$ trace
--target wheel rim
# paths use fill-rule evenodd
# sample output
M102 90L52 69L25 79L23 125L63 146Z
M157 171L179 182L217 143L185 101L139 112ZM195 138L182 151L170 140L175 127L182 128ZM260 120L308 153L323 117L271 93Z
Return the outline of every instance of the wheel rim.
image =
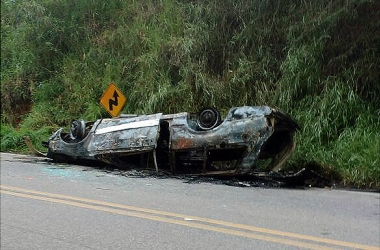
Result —
M70 127L70 135L71 139L75 140L79 140L83 138L85 133L85 122L82 120L73 120Z
M198 125L201 129L206 130L211 129L218 125L220 120L220 115L218 111L214 108L205 108L207 109L203 109L199 114L198 123Z

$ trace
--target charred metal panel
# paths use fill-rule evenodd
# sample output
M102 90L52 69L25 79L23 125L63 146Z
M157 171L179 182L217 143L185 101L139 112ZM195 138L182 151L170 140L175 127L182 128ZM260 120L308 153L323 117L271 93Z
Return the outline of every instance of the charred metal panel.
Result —
M105 119L100 122L94 132L93 138L88 146L88 150L91 155L114 153L135 153L151 151L155 149L157 145L158 134L159 130L159 124L162 113L158 114L141 116L131 118L113 119Z
M65 133L60 129L51 136L49 140L49 146L48 157L55 159L62 156L66 159L78 159L97 160L96 155L113 154L118 153L135 154L141 152L153 151L156 146L159 128L159 122L162 114L156 114L129 118L102 119L95 122L85 138L79 141L74 141Z
M270 107L266 106L254 106L256 107L250 106L245 106L241 107L237 107L231 108L228 114L227 115L226 120L234 120L250 118L261 118L272 113L272 109Z
M171 150L179 150L195 148L227 148L250 144L258 142L260 138L269 133L270 136L270 130L263 115L270 112L270 108L268 112L251 112L251 107L244 107L231 109L225 120L217 127L213 129L205 131L197 131L190 123L188 118L185 114L182 116L173 118L171 125Z
M170 142L171 140L170 150L189 150L198 148L209 147L213 147L222 144L223 140L228 141L229 138L224 134L218 133L217 128L213 130L203 131L198 131L193 127L191 127L189 123L188 117L189 116L185 115L180 117L175 117L171 123L170 133L171 137ZM229 128L223 128L224 132L227 133L232 129Z
M184 113L183 116L173 118L171 125L171 144L170 149L174 151L189 150L193 150L202 148L207 150L216 149L224 149L222 150L245 147L244 155L239 161L237 165L237 171L244 172L254 169L260 150L265 141L270 137L273 132L273 128L267 124L265 116L270 115L272 111L269 107L241 107L237 108L232 108L229 112L226 118L218 127L205 131L197 131Z
M93 156L88 153L87 146L88 142L91 141L93 134L92 132L88 133L86 137L81 141L76 143L72 143L69 138L68 134L63 133L61 128L50 137L48 144L49 148L47 156L53 159L58 159L65 158L66 160L71 159L81 159L96 160Z

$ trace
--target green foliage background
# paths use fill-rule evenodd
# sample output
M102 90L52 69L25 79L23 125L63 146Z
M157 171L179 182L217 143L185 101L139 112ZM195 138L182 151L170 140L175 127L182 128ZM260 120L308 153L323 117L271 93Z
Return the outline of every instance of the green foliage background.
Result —
M58 126L66 126L74 118L95 119L108 116L99 103L99 99L110 82L115 82L128 99L123 113L136 113L196 111L205 106L217 106L224 114L231 106L252 105L267 105L280 108L289 113L298 121L302 129L297 135L297 150L289 162L289 167L300 168L306 165L319 165L323 171L339 173L345 185L380 187L380 1L374 0L225 0L221 1L211 0L111 0L107 1L87 0L1 0L1 151L23 150L22 136L28 134L36 142L43 140Z

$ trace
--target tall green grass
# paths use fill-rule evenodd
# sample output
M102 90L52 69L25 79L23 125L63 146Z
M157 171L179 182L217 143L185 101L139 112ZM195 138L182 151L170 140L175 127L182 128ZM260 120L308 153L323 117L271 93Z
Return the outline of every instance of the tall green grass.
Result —
M47 141L49 137L56 127L45 127L38 129L34 129L32 130L28 128L15 129L14 127L5 124L1 124L0 134L1 138L0 148L2 152L14 152L21 153L19 152L27 153L28 150L24 141L24 137L28 137L33 144L37 150L44 152L47 150L42 146L42 141Z
M380 1L362 0L324 0L320 1L302 0L281 1L275 0L176 1L172 0L99 1L49 0L38 1L34 0L17 1L1 0L1 90L2 129L12 135L20 133L36 133L36 140L43 140L40 130L67 125L73 117L91 120L109 116L99 103L99 99L110 82L114 82L128 98L123 113L136 113L196 111L205 106L217 106L224 114L231 106L250 105L268 105L281 108L292 115L300 124L302 129L297 135L297 150L289 162L290 167L300 167L311 162L319 164L325 171L338 172L342 177L345 185L380 187L378 151L380 141L378 132L380 108L380 41L378 13L380 9ZM9 136L2 132L2 150L19 149L20 136Z

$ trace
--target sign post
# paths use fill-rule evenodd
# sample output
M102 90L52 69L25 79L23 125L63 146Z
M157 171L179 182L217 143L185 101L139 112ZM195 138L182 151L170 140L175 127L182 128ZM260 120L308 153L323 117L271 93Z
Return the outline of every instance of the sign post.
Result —
M100 102L112 117L117 117L120 113L126 102L126 98L121 92L115 85L115 84L111 82L109 86L101 97Z

